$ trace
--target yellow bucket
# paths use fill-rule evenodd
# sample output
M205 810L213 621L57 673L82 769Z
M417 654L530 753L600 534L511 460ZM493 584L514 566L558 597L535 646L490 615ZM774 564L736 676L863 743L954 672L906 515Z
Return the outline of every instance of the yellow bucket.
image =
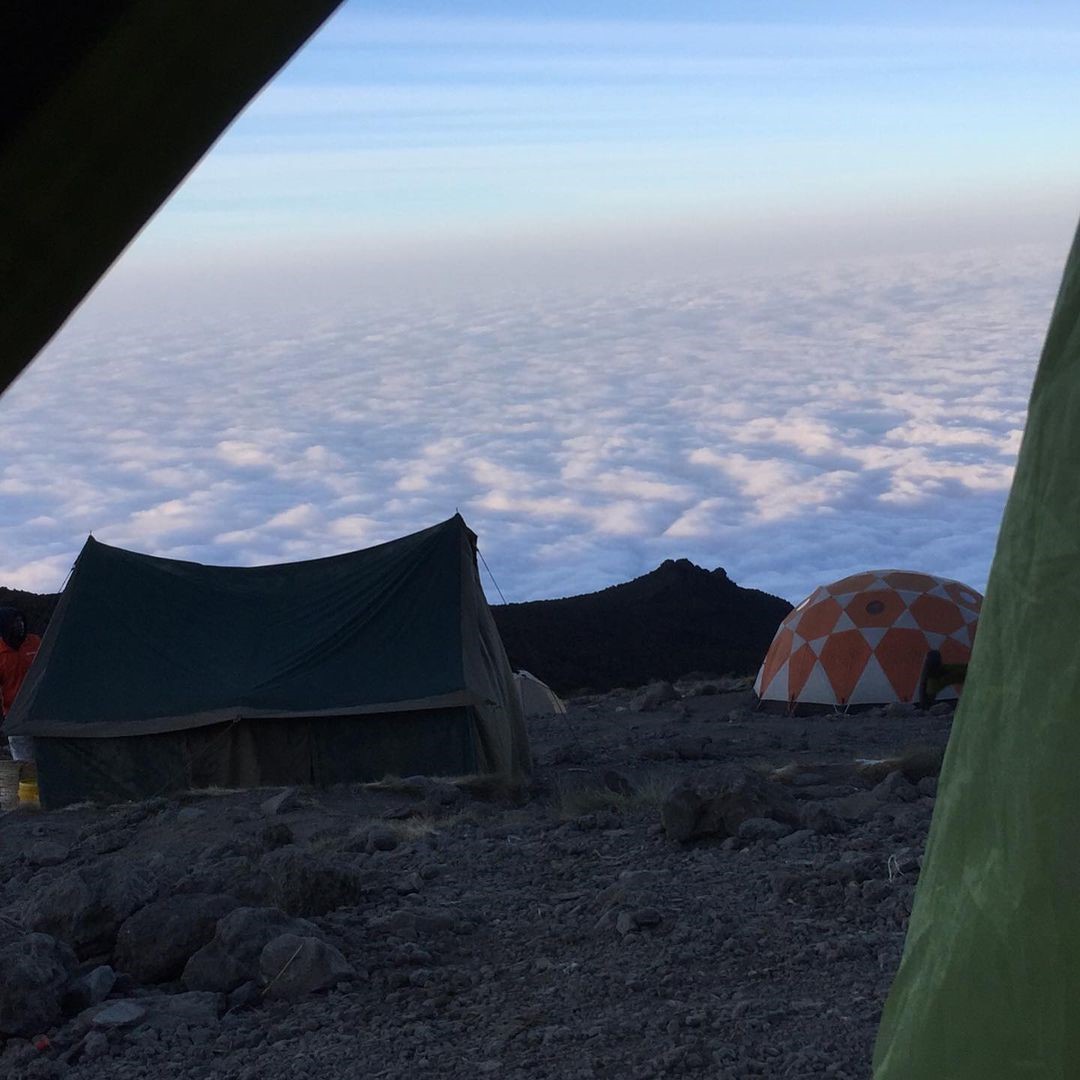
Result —
M18 790L19 807L30 807L35 808L40 806L38 784L36 779L25 779L19 781Z

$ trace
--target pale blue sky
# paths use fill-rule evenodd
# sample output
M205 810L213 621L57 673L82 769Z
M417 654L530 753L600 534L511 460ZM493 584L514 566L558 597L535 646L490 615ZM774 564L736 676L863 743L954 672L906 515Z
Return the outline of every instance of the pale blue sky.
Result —
M142 245L162 252L424 242L446 237L624 231L694 222L710 228L774 217L811 220L841 213L872 217L924 209L935 215L964 214L974 204L1007 207L1031 199L1065 204L1080 187L1080 144L1072 136L1080 90L1080 7L1056 3L717 3L371 4L349 0L233 126L150 229Z

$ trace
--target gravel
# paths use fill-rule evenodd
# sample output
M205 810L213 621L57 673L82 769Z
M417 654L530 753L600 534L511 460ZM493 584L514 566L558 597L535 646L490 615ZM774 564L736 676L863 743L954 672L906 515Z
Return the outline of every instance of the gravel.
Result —
M25 1032L0 1044L0 1075L12 1078L320 1078L500 1077L509 1080L624 1078L867 1078L874 1032L899 957L936 790L925 778L911 784L897 769L867 781L854 768L855 759L890 759L912 744L943 747L952 716L917 713L787 718L741 712L743 696L680 686L681 697L641 712L628 708L644 691L622 691L572 702L568 715L529 723L537 769L527 790L406 783L313 790L190 794L178 803L7 814L0 821L0 925L40 925L75 947L83 964L76 978L111 963L117 974L108 999L47 1027L45 1042ZM211 891L260 908L283 908L275 946L214 991L185 995L181 983L143 984L116 961L116 929L136 905ZM676 786L707 790L732 765L754 770L800 818L798 825L758 813L719 835L673 843L660 824L660 804ZM56 910L61 896L95 905L92 919ZM706 758L678 752L692 744L710 748ZM51 904L45 916L34 914L38 897ZM267 986L269 969L279 976L276 993Z

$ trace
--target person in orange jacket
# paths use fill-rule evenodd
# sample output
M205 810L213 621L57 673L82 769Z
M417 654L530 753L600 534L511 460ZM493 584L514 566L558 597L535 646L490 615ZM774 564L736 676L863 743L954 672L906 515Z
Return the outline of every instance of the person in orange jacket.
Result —
M28 633L24 612L12 607L0 607L0 711L5 718L8 714L26 675L37 654L41 641L39 635ZM12 755L16 760L29 761L33 759L31 738L11 737L8 740Z

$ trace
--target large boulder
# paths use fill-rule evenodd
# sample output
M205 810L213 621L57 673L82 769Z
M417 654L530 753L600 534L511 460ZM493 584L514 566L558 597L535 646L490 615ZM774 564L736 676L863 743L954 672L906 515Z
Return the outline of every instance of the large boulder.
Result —
M266 874L259 869L258 858L248 854L233 854L215 858L203 857L198 864L177 881L173 892L195 894L232 895L247 906L262 906L272 902L273 886Z
M69 944L81 959L111 955L120 925L134 913L152 901L163 886L162 874L142 863L119 860L85 867L65 873L27 901L23 910L23 923L29 931L51 935Z
M115 966L142 983L159 983L179 978L189 958L212 939L219 920L241 904L235 898L223 895L177 894L150 903L125 921L118 931L115 952Z
M800 824L797 804L781 786L767 780L752 770L739 766L730 765L722 768L705 780L683 783L672 790L661 805L661 820L668 839L682 843L703 837L726 837L736 835L743 822L755 818L764 818L794 826Z
M290 915L303 916L323 915L338 908L353 905L360 901L364 892L364 879L357 872L333 859L303 851L294 846L280 848L265 855L261 861L260 869L271 882L270 898L272 903Z
M0 948L0 1035L31 1037L50 1028L61 1019L66 986L77 966L75 954L68 945L47 934L33 933L12 940Z
M259 963L260 976L265 984L267 997L295 1001L312 993L331 988L339 982L352 978L356 973L338 949L313 937L303 937L292 934L283 934L268 942L260 954Z
M187 989L227 993L246 982L259 978L259 960L263 949L270 941L285 934L321 939L321 933L312 923L291 917L279 908L236 908L218 921L213 938L189 958L182 975L182 982Z

